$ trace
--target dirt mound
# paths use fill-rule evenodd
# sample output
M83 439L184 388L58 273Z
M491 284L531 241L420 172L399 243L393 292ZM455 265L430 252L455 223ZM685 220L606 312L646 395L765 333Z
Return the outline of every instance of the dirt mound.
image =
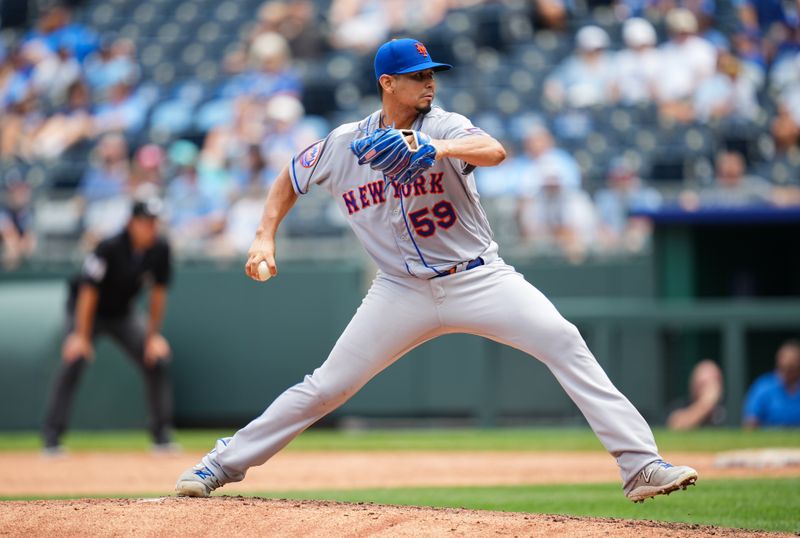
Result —
M184 537L225 536L309 536L330 537L393 536L543 536L702 537L724 538L729 537L787 536L775 533L753 532L705 526L615 519L581 518L569 516L377 505L366 503L353 504L322 501L296 501L222 496L209 499L161 498L153 499L100 499L53 501L0 502L0 536L18 537L37 536L80 537L91 536Z

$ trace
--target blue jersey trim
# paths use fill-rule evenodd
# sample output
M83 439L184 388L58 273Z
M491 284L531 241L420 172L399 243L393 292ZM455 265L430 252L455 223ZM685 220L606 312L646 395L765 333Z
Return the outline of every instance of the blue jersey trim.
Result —
M403 217L404 223L408 234L411 241L414 246L420 260L426 268L430 269L435 272L437 276L440 276L448 273L442 273L432 266L428 265L422 253L415 240L408 224L405 211L403 202L404 198L402 188L399 189L401 210Z
M295 158L293 157L291 161L291 165L290 174L292 180L295 185L296 191L300 194L306 194L307 192L302 191L296 178L295 165Z

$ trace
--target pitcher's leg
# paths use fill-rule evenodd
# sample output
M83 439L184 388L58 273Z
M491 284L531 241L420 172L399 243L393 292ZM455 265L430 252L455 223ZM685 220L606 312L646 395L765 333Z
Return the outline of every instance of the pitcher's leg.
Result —
M652 431L639 412L613 385L590 351L575 326L563 318L549 300L511 267L503 265L499 268L488 267L484 274L469 275L479 269L462 274L477 277L473 285L463 287L470 290L468 294L448 292L448 324L452 322L474 332L512 346L534 356L546 364L564 389L581 411L604 446L617 460L624 483L628 483L646 465L659 457ZM464 300L473 305L469 310L463 308ZM467 311L472 315L458 314Z
M440 333L440 326L432 301L419 283L409 283L406 287L378 277L356 313L323 364L301 382L281 394L261 415L239 431L231 438L218 441L216 449L203 458L203 464L213 470L222 470L222 483L241 480L249 467L263 464L309 426L344 403L373 377L412 348Z

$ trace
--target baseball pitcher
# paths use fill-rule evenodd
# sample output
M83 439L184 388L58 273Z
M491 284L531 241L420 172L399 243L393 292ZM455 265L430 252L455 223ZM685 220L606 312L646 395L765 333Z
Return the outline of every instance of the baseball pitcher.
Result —
M465 118L432 105L436 90L435 73L452 66L434 62L423 44L410 38L387 42L376 52L374 68L383 108L358 122L339 126L325 138L296 155L277 178L267 198L262 219L249 252L245 273L256 280L264 280L258 269L265 262L269 277L277 274L275 236L279 224L299 197L316 187L327 190L380 270L364 300L323 364L301 382L285 391L259 416L232 437L218 440L215 448L177 479L177 495L205 496L226 483L241 481L250 467L263 464L309 426L347 401L369 380L413 348L440 335L459 332L475 334L518 348L545 363L577 406L619 466L625 493L633 502L686 487L698 479L694 468L671 466L660 458L651 429L630 402L614 387L593 356L575 326L564 319L545 296L498 256L499 251L477 193L473 170L479 166L496 166L506 157L502 145Z

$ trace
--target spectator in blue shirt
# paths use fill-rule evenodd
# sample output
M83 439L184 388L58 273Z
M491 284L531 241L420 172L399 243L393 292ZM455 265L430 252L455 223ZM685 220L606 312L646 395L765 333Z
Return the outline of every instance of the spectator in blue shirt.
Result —
M776 355L776 367L775 371L762 375L753 383L748 392L744 408L744 424L746 428L767 427L800 427L800 341L792 339L786 342L780 347Z
M215 237L224 229L227 201L224 196L220 196L214 185L203 177L204 172L197 147L189 141L178 141L173 143L168 152L170 160L175 168L175 174L169 182L166 191L166 212L170 236L176 248L184 253L198 254L203 252L208 241Z
M112 132L136 133L141 130L146 119L147 109L146 104L134 93L133 88L128 82L121 82L109 88L108 101L99 105L94 112L94 129L97 134Z
M533 193L541 186L543 178L543 171L556 170L564 187L572 189L581 188L581 172L577 161L564 149L557 147L553 136L546 126L542 124L535 124L528 127L523 143L523 154L518 157L518 166L522 167L523 182L520 188L526 192Z
M634 252L641 251L648 242L652 231L652 222L645 216L631 214L639 212L656 211L662 205L662 195L652 187L645 186L632 164L620 157L614 160L610 167L606 187L598 190L595 194L595 203L598 215L598 243L608 250L622 249Z
M291 66L291 52L285 39L277 33L265 33L258 37L251 45L250 56L252 67L232 77L222 86L221 93L224 98L237 98L244 97L256 99L267 99L280 93L285 93L298 96L302 93L302 82Z
M83 215L84 232L82 242L87 249L92 249L100 239L120 231L125 225L129 216L130 200L130 185L129 180L130 172L127 143L123 136L117 133L108 133L100 139L91 157L90 162L78 187L78 193L81 204L84 208Z
M55 5L47 10L37 22L36 28L30 31L23 39L24 44L37 40L43 42L52 52L56 52L64 46L74 52L76 58L81 62L98 47L99 38L95 31L79 23L71 22L72 14L70 9L63 5Z
M131 84L139 80L140 72L136 57L136 48L134 42L128 39L122 38L104 44L97 52L88 58L85 63L85 70L86 78L93 91L101 98L105 98L107 93L116 85L122 83Z
M20 262L31 255L36 247L36 237L33 225L32 192L31 186L23 179L21 174L18 170L12 169L6 172L4 193L5 203L0 204L0 251L2 255L2 266L7 269L15 268Z

